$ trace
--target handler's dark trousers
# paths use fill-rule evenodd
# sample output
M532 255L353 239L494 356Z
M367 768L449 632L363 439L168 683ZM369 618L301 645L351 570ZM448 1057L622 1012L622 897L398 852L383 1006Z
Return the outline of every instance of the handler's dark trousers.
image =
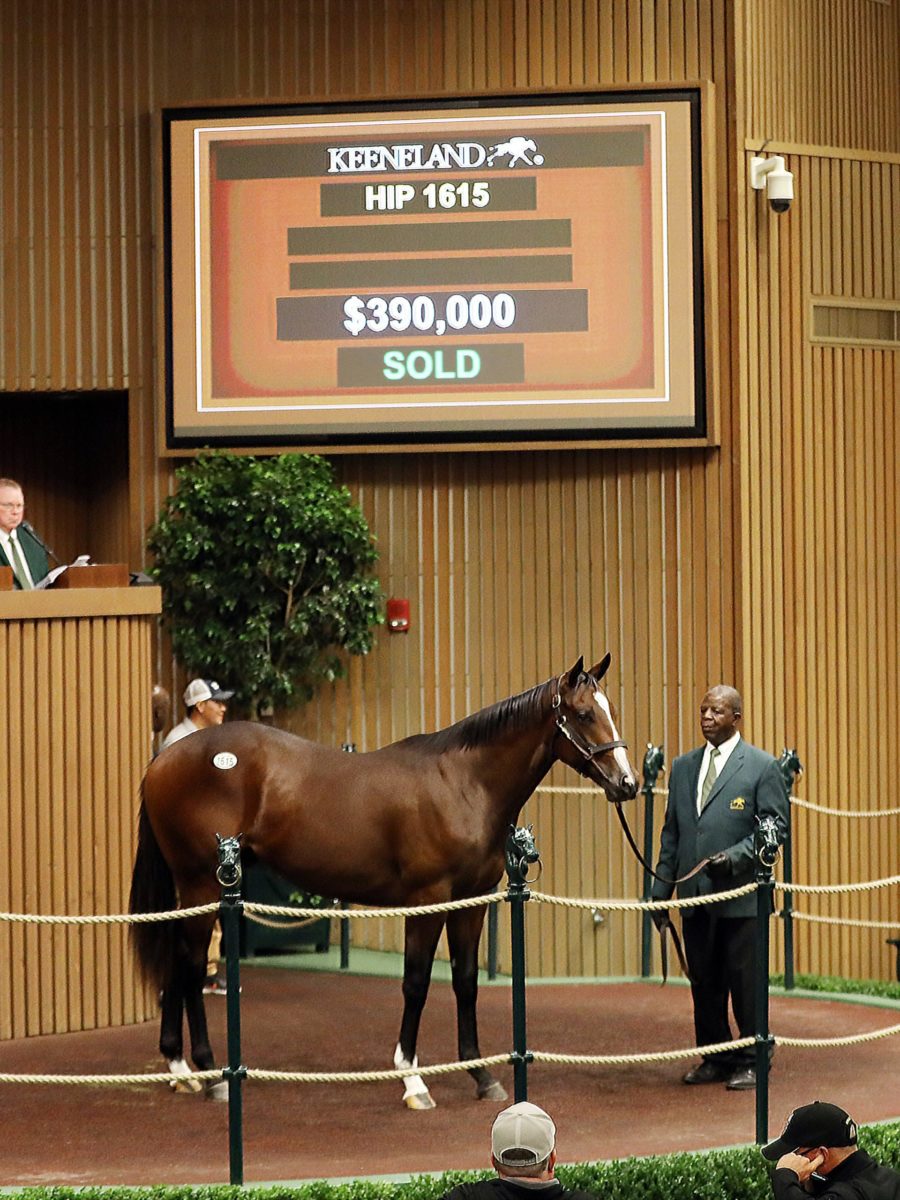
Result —
M719 917L705 908L684 911L682 928L687 962L695 981L692 986L696 1042L698 1046L730 1042L733 1037L728 1014L729 994L740 1038L755 1036L755 1011L754 994L756 917ZM755 1065L755 1049L751 1046L704 1057L708 1060L736 1068Z

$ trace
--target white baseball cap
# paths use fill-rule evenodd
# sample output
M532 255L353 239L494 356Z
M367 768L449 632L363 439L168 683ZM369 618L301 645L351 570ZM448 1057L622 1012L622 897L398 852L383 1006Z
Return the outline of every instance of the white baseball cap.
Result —
M234 695L234 691L221 689L217 681L195 678L187 686L183 695L184 704L188 709L206 700L226 701Z
M507 1108L497 1115L492 1127L491 1142L493 1158L500 1164L517 1167L538 1165L548 1159L555 1146L556 1138L556 1127L547 1113L536 1105L527 1101L522 1101Z

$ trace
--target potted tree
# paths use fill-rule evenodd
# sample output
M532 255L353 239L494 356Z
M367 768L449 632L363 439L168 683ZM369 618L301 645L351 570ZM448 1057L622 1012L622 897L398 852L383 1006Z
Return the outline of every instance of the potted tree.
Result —
M170 634L174 653L188 673L225 680L234 691L233 706L252 720L267 719L307 702L321 683L344 674L346 654L366 654L372 647L375 627L383 620L383 594L373 571L378 556L367 523L345 487L336 482L331 464L319 455L287 454L266 458L207 451L176 471L177 491L166 499L146 543L155 561L152 573L163 592L163 624ZM244 875L249 898L269 903L310 905L310 897L258 865ZM300 939L322 945L322 922L295 931ZM247 937L260 949L256 932Z

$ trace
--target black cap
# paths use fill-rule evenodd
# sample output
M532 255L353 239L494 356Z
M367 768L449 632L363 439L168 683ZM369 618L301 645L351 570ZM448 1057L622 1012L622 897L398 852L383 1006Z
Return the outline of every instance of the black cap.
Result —
M831 1103L817 1101L796 1109L790 1114L781 1136L762 1148L763 1157L773 1161L798 1148L827 1147L845 1147L857 1144L857 1126L847 1112Z

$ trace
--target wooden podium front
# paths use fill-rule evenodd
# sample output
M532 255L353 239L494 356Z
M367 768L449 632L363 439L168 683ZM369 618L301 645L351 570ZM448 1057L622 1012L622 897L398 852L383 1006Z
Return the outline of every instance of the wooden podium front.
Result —
M4 868L0 873L0 911L29 914L105 915L126 913L136 831L140 781L151 754L151 637L162 605L159 587L77 587L66 589L0 591L0 815L0 841L4 846ZM2 922L0 934L0 1039L117 1026L147 1019L155 1014L154 998L138 980L123 924L78 927Z
M12 569L8 566L0 566L0 591L5 591L12 590L14 586Z
M63 590L77 588L129 587L129 572L126 564L90 564L90 565L70 567L50 585L55 590Z

